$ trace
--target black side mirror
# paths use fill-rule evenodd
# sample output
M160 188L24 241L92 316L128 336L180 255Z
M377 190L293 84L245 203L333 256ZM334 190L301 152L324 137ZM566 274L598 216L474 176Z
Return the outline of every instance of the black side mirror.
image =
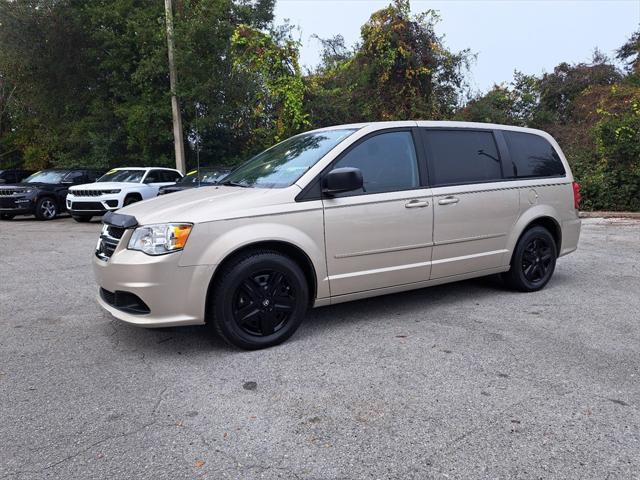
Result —
M323 193L330 195L338 193L351 191L361 189L363 186L363 177L360 169L351 167L344 167L331 170L324 178Z

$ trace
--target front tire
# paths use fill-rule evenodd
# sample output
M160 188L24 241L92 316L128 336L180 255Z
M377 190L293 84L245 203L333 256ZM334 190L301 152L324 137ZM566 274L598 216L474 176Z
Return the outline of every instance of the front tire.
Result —
M76 222L85 223L90 222L92 218L92 216L74 216L72 217Z
M58 208L56 203L53 199L46 197L39 199L36 204L35 215L38 220L50 220L56 217L58 213Z
M512 258L510 271L503 273L503 279L508 287L523 292L531 292L540 290L548 283L555 269L557 254L557 247L554 238L546 228L539 226L534 226L523 233L517 244Z
M303 271L292 259L275 251L255 250L240 256L224 267L216 281L211 297L212 324L219 336L232 345L243 349L252 350L270 347L281 343L290 338L303 321L309 299L309 292Z
M128 195L125 199L123 203L123 207L127 206L142 200L142 198L137 195Z

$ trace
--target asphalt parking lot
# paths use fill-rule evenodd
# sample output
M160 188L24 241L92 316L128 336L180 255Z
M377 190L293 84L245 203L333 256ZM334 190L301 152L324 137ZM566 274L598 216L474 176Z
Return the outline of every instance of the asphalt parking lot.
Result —
M96 290L89 265L100 224L79 224L67 217L48 222L21 220L0 223L0 479L122 479L235 478L239 479L536 478L640 478L640 221L585 219L579 251L559 260L555 276L545 290L532 294L506 292L496 278L480 279L314 310L294 337L282 346L263 351L243 352L229 348L202 328L145 330L125 325L102 313L94 301Z

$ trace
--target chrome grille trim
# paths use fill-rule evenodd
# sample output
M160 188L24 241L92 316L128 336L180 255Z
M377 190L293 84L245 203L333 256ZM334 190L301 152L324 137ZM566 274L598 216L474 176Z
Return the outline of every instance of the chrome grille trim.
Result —
M100 260L107 261L111 257L118 246L120 241L126 230L122 228L104 224L97 244L95 254Z

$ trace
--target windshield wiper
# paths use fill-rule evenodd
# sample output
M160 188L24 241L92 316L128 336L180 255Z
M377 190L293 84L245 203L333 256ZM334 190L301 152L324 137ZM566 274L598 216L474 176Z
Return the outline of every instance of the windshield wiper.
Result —
M229 186L233 186L245 188L250 188L250 185L243 183L238 182L229 180L219 183L222 185Z

